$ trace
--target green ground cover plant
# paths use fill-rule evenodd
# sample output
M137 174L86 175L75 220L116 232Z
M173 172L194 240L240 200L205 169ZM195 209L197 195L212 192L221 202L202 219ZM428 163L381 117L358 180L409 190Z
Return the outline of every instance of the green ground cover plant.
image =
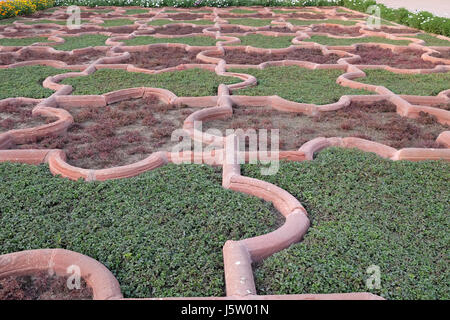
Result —
M39 42L50 42L47 37L30 37L26 38L1 38L0 41L0 46L26 46Z
M250 46L261 48L285 48L291 46L292 42L293 36L279 36L277 37L261 35L262 34L251 34L244 36L238 36L242 43L237 43L232 45L243 46L241 45Z
M299 12L296 10L290 10L284 9L286 10L278 9L272 9L271 11L274 13L281 14L286 14ZM306 11L305 9L304 11Z
M343 87L337 84L336 80L343 71L330 69L312 70L295 66L285 66L281 67L269 67L262 70L254 69L230 69L231 72L238 72L252 75L256 77L259 85L234 91L234 95L266 96L277 95L291 101L303 103L326 104L336 102L343 95L357 95L372 94L371 92L363 90L359 90Z
M450 41L444 39L440 39L432 35L428 34L421 34L416 36L416 38L418 38L424 41L425 41L425 45L430 46L450 46Z
M45 98L51 95L54 91L43 87L42 82L49 76L69 72L74 72L70 70L58 69L47 66L33 65L35 66L28 66L4 69L0 69L0 99L15 97Z
M201 69L195 68L173 72L166 72L158 74L149 74L130 72L114 69L101 69L88 76L72 78L68 78L62 81L62 83L72 85L75 89L74 94L79 95L97 95L121 89L140 87L144 86L148 87L163 88L171 91L178 96L201 96L216 95L219 84L223 83L228 84L240 82L242 80L232 77L218 76L213 72Z
M450 223L449 211L450 165L443 161L427 161L419 162L386 160L375 155L357 150L330 148L319 153L314 161L281 163L279 172L272 176L261 176L257 165L243 165L242 174L270 182L290 192L305 206L312 223L302 242L296 244L264 260L255 270L256 286L260 294L283 294L351 292L369 291L389 299L450 299L448 280L450 276L447 259L449 238L448 227ZM367 268L373 264L380 268L381 288L371 290L366 287Z
M139 36L132 39L124 40L125 45L142 45L160 43L181 43L190 45L195 46L215 46L217 41L215 38L207 36L178 37L176 38L160 38L149 36Z
M12 18L4 19L0 19L0 25L6 25L11 24L15 21L21 20L23 19L18 17L14 17Z
M130 15L138 14L142 14L149 13L149 10L147 9L127 9L125 12L125 14Z
M245 18L228 18L226 19L229 23L230 24L234 24L247 26L258 27L266 26L271 24L272 19L265 19Z
M110 20L104 20L104 23L100 24L99 25L99 26L106 27L114 27L127 25L131 25L135 23L135 21L134 20L126 19L114 19Z
M158 20L153 20L149 22L148 21L148 25L157 26L166 25L166 24L185 23L189 23L199 25L210 25L214 24L214 22L210 20L175 20L177 21L166 19L156 19Z
M332 19L320 20L305 20L291 19L287 19L286 21L294 25L298 25L302 26L304 25L321 24L326 23L330 24L349 25L354 25L359 21L345 20Z
M23 21L23 23L27 25L46 24L50 24L65 25L67 24L67 20L55 20L43 19L39 19L41 20L33 21ZM90 22L87 20L86 20L81 20L81 24Z
M0 222L2 226L0 233L0 254L30 249L47 248L63 248L85 254L103 263L117 278L125 297L208 296L224 296L224 282L222 248L227 239L237 240L267 233L280 226L280 214L268 203L257 198L224 189L221 184L221 170L202 165L168 165L132 178L100 182L73 181L52 176L47 165L33 166L23 164L1 163L0 168Z
M70 37L64 37L65 43L60 44L53 47L58 50L70 51L76 49L90 47L102 46L106 46L105 41L110 37L97 34L88 34L84 35Z
M258 12L256 10L240 9L232 9L231 11L230 9L230 13L239 14L253 14Z
M450 77L450 72L425 74L397 74L384 70L364 70L367 76L368 77L355 79L355 81L376 85L381 85L386 87L392 91L398 94L412 95L433 96L444 90L449 89Z
M408 40L394 40L381 37L377 37L373 36L364 38L334 38L325 36L317 35L312 35L310 39L305 39L302 41L309 42L313 42L325 45L336 46L342 46L355 44L360 43L382 43L398 45L407 45L412 42Z

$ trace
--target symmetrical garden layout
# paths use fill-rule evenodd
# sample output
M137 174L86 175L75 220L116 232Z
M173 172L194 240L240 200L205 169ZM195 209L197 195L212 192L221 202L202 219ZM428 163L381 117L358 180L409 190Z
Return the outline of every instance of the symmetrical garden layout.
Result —
M50 264L62 275L70 265L77 264L95 299L170 297L329 299L426 298L448 298L447 241L450 144L450 39L383 21L380 29L369 28L364 14L341 8L205 8L189 9L105 7L82 8L80 29L66 27L66 7L0 23L0 162L0 255L0 277L46 270ZM238 157L248 159L254 154L236 148L237 135L225 136L225 129L279 129L281 168L273 177L259 174L260 165L239 164ZM178 128L195 140L214 142L218 147L213 154L194 151L172 152L171 133ZM382 287L366 293L366 268L373 264L381 267ZM206 132L212 127L220 130L221 135ZM203 129L195 126L196 121L203 121ZM54 178L49 172L69 179Z

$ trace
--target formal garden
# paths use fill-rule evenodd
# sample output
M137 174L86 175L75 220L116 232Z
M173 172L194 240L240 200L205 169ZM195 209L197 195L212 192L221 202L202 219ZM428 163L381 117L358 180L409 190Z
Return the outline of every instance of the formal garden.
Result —
M380 20L368 14L366 9L376 1L354 0L304 1L164 0L142 1L88 0L8 0L0 3L0 300L11 299L234 298L259 299L449 299L450 149L450 19L382 7ZM260 145L249 151L254 128L260 142L260 132L270 132L269 154ZM81 290L69 290L65 285L72 278L75 265L81 278ZM378 282L368 283L373 267L380 272ZM267 175L268 159L277 163L277 170ZM178 148L181 136L190 142L181 152Z

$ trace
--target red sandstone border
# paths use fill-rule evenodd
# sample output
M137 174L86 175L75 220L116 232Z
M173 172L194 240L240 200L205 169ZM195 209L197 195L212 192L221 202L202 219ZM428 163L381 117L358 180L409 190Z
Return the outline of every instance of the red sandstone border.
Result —
M13 129L0 134L0 149L6 149L17 144L27 143L37 138L41 138L49 135L65 133L67 129L73 122L73 116L64 109L58 109L41 105L42 99L18 98L7 98L9 99L0 100L0 106L9 104L18 105L33 103L37 103L36 104L32 111L33 116L55 117L57 120L51 123L35 127L20 129ZM2 157L0 155L0 161L3 161Z
M53 272L60 276L69 276L73 273L68 268L72 266L76 266L80 268L81 276L93 290L93 298L96 300L106 300L119 299L123 298L118 281L106 267L97 261L87 256L72 251L61 249L39 249L37 250L30 250L0 255L0 277L29 275L41 271Z
M215 163L223 165L223 183L224 187L256 196L271 202L286 218L285 224L280 228L268 234L238 241L226 241L224 248L224 257L227 298L199 298L203 299L226 299L230 298L259 299L377 299L381 297L366 293L307 295L257 296L253 278L251 264L272 254L300 240L306 232L309 222L306 212L297 199L285 191L267 182L241 176L238 161L241 156L248 160L250 153L241 154L236 150L235 137L229 136L224 144L225 149L216 151L218 156L236 159L231 164L227 162ZM199 110L190 120L196 117L203 119L228 114L233 104L259 105L263 102L269 101L272 107L285 111L313 113L339 109L357 99L364 101L377 101L386 98L397 106L397 111L400 115L413 117L419 109L429 113L436 112L437 108L413 105L409 101L432 105L438 100L448 102L449 98L447 90L434 97L400 96L383 87L370 86L368 89L382 94L373 96L342 96L338 103L323 106L298 104L276 97L261 97L229 96L229 91L252 84L256 79L248 75L226 72L226 65L222 62L217 62L216 73L240 77L245 82L230 86L220 85L217 97L177 97L168 91L162 89L140 88L125 89L99 96L66 96L72 91L71 87L58 84L63 78L88 75L106 62L117 63L124 59L124 55L100 59L93 63L82 72L63 74L47 78L44 82L44 86L58 91L46 100L36 109L41 111L49 109L46 105L54 107L62 104L66 106L103 105L124 99L139 97L147 93L157 94L174 104L184 104L202 107L217 103L216 107ZM89 170L71 167L64 161L65 155L61 150L21 150L15 154L16 150L1 150L0 157L4 160L9 160L33 163L48 162L53 173L66 175L72 178L82 177L88 180L103 180L131 176L134 169L146 171L170 161L175 162L174 154L162 152L152 154L149 158L129 166L100 170ZM297 151L289 151L282 156L286 159L297 161L312 159L312 154L328 146L356 148L395 160L450 159L449 149L428 149L408 148L397 150L381 144L357 138L316 138L306 143ZM346 69L346 73L337 79L339 84L352 86L352 79L365 75L360 69L345 62L338 69ZM196 159L202 161L211 160L211 156L189 152L180 155L182 160ZM450 131L439 134L438 141L448 146L450 145ZM442 121L448 119L448 111L438 109L447 113L434 114ZM121 296L119 289L114 292ZM184 123L189 123L189 116ZM1 263L5 256L0 256Z
M70 56L83 56L90 53L94 51L103 51L106 57L110 49L108 46L86 47L87 48L74 49L70 51L65 51L57 50L51 47L43 46L26 46L16 51L10 52L0 52L0 56L5 55L9 55L17 57L20 57L22 53L32 52L39 53L43 53L48 55L48 59L40 59L30 60L18 62L8 65L4 65L0 66L0 69L11 68L32 65L44 65L49 66L60 69L67 69L77 71L82 71L88 67L93 62L82 64L76 64L70 65L65 62L61 60L51 58L58 54L62 53L66 53ZM101 58L95 59L97 60Z

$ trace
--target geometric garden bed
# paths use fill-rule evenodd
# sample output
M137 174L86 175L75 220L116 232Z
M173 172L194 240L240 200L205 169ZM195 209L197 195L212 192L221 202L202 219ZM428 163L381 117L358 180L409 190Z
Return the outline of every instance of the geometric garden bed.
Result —
M67 294L75 299L85 297L99 299L185 297L268 299L278 294L293 299L390 299L449 298L444 262L447 216L450 149L449 39L391 23L375 33L365 26L366 15L348 9L294 8L295 13L259 6L246 13L245 9L213 8L189 14L190 9L131 9L107 6L101 13L83 7L83 28L69 31L64 22L65 7L43 15L0 24L0 161L0 285L0 297L9 297L2 283L16 291L21 281L53 281L55 286L65 281L68 267L76 260L81 268L85 296ZM243 132L228 134L225 129L280 129L279 152L253 152L236 145ZM371 290L364 286L365 270L371 263L381 267L383 288ZM277 174L263 175L268 158L282 159ZM182 152L173 149L181 140L174 133L196 141ZM196 149L196 143L214 145L213 151ZM51 264L57 278L44 277Z

